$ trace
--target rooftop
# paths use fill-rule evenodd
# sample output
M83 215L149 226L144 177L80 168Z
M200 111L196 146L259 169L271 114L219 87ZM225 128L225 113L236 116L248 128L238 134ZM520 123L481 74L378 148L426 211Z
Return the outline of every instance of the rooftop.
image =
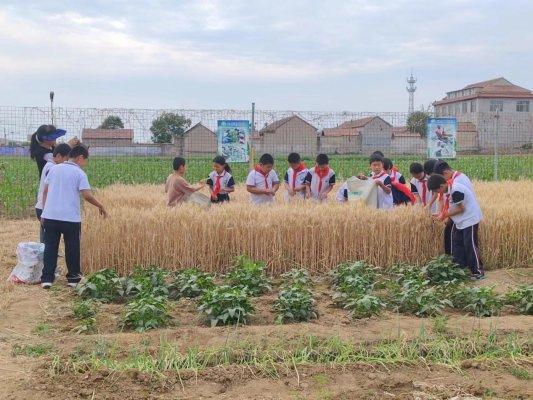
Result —
M381 118L377 116L371 116L353 120L347 121L334 128L328 128L324 129L324 136L356 136L361 133L361 129L377 118L380 119L388 124L388 123Z
M87 139L129 139L133 140L134 136L134 132L133 129L94 129L84 128L82 131L82 140Z

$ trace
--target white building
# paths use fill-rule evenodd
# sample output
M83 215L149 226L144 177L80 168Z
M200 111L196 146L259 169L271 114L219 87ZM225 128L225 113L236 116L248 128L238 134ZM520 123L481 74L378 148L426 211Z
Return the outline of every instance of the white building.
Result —
M459 90L447 92L446 97L433 103L436 117L455 117L460 122L470 122L477 128L477 148L482 151L492 149L497 141L499 148L515 151L530 146L533 141L533 91L513 84L501 76L500 78L471 84Z

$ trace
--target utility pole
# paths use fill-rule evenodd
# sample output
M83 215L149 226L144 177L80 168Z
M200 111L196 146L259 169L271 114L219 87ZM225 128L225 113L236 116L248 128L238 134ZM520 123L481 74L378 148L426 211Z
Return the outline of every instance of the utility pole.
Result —
M50 91L49 98L50 96L50 100L51 118L51 124L54 125L54 110L53 108L54 94L55 96L54 91Z
M255 164L255 157L254 150L252 144L251 136L253 136L255 132L255 102L252 102L251 115L251 122L250 137L248 138L249 154L249 163L250 169L253 169Z

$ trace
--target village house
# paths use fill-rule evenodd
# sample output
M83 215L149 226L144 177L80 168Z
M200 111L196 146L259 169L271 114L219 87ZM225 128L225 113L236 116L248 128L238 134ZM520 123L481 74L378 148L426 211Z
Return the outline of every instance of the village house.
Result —
M391 154L426 154L427 148L426 140L420 134L415 132L411 132L407 127L403 126L399 127L393 127L392 130Z
M533 144L533 114L532 110L533 94L531 90L518 86L503 78L503 77L468 85L461 89L447 92L446 97L433 103L436 117L455 117L459 123L469 123L473 125L463 125L463 129L469 129L470 135L476 139L478 143L470 143L468 147L483 151L493 149L497 139L500 149L515 150ZM477 135L471 134L474 127Z
M291 152L297 152L302 155L311 156L315 156L317 152L317 128L312 125L297 115L293 115L273 122L269 124L251 136L251 143L256 153L288 154Z
M391 147L392 133L392 125L378 116L373 116L355 120L347 121L334 128L327 128L323 130L320 139L320 152L336 154L363 153L370 153L378 149L387 149Z
M216 133L206 127L200 122L187 129L182 138L174 138L174 144L178 147L179 151L178 152L184 155L207 154L216 155L218 147ZM182 145L182 151L179 149Z
M132 129L95 129L83 128L81 140L85 145L92 147L129 147L133 146L134 133Z

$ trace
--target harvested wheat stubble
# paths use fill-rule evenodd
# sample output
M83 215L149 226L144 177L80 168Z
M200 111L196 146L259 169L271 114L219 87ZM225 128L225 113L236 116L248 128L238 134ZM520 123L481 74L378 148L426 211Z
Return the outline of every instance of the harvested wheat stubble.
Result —
M245 253L253 258L267 261L271 273L276 275L296 266L303 266L315 273L323 272L344 261L364 259L376 265L386 267L399 262L419 264L442 252L442 224L434 221L419 207L401 207L389 212L368 209L362 205L329 203L320 205L306 203L286 205L282 203L283 193L277 195L278 202L275 206L260 208L248 204L248 197L244 187L238 187L231 203L204 211L192 205L184 205L169 209L164 205L165 197L162 186L148 185L114 185L97 193L107 206L112 218L106 220L99 218L92 207L87 207L83 229L83 264L86 272L113 266L124 274L137 265L153 264L172 269L196 266L211 272L226 272L235 256ZM476 183L476 189L484 214L480 238L483 258L487 268L524 267L533 265L533 202L533 185L531 181Z

